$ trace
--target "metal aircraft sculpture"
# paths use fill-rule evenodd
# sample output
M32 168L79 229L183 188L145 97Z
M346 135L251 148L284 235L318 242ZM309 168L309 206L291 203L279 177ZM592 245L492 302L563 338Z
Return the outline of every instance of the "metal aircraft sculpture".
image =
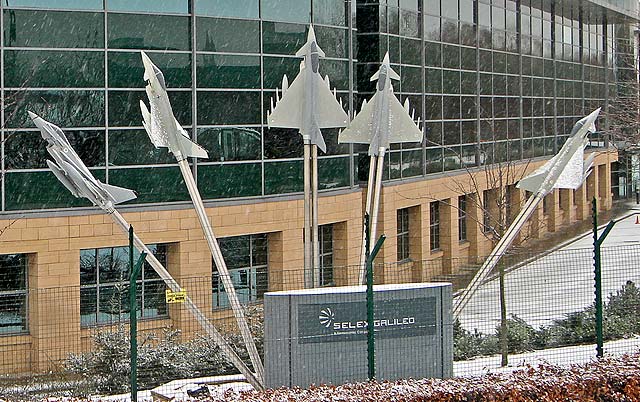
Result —
M298 74L290 86L286 74L283 78L281 98L276 89L276 101L274 106L272 98L271 109L267 116L268 127L291 128L298 129L304 141L304 248L305 288L320 286L319 267L320 263L318 235L318 205L317 148L326 153L326 145L321 132L322 128L338 128L347 126L348 117L337 99L335 90L331 91L328 77L322 78L319 72L319 59L326 56L324 51L318 46L313 28L310 24L306 43L297 51L296 56L303 57Z
M400 80L399 76L390 66L389 54L387 53L384 58L379 70L371 77L371 81L377 81L376 92L369 101L364 101L360 111L350 123L348 127L339 134L338 143L356 143L369 144L370 165L365 213L371 215L371 236L375 241L384 156L391 143L412 142L422 142L423 134L419 124L414 123L414 116L410 115L410 108L408 98L403 106L394 94L391 79ZM361 254L359 282L364 283L365 273L366 233L364 228Z
M105 209L111 209L114 205L137 198L135 192L128 189L102 183L94 177L71 146L62 130L58 127L44 120L34 113L29 111L29 115L47 143L47 151L53 157L54 161L46 160L48 166L61 183L76 197L85 197L95 205Z
M144 102L140 99L140 106L143 118L143 125L151 140L156 148L165 147L180 161L189 157L208 158L207 151L191 140L188 134L182 127L175 118L168 97L165 80L162 72L150 59L144 52L140 52L145 70L143 78L147 84L145 88L150 104L150 112Z
M588 134L596 131L595 123L600 111L600 107L575 124L569 137L558 153L541 167L519 181L516 187L532 193L522 209L501 238L469 284L459 296L455 298L453 309L454 318L458 317L477 289L488 276L504 254L528 219L545 196L555 189L577 189L582 185L592 170L594 155L591 155L584 161L584 150L588 142Z
M143 120L143 125L151 140L156 148L165 147L175 156L186 184L218 272L222 281L248 353L258 381L262 383L264 378L264 372L263 365L247 323L243 308L239 301L236 291L220 248L205 210L204 205L188 162L187 157L207 158L208 154L204 149L190 139L187 133L176 120L168 97L166 83L162 72L145 53L141 52L142 61L145 69L143 78L146 83L146 91L150 105L150 112L141 99L140 104Z
M63 131L57 126L45 120L30 111L29 115L47 143L47 151L53 158L55 162L48 160L47 164L58 179L75 197L85 198L108 214L125 234L129 234L129 224L117 210L114 205L137 198L132 190L102 183L94 177L69 143ZM261 389L262 385L225 339L187 295L185 303L187 308L200 324L208 335L212 338L231 361L256 389ZM141 253L145 252L147 261L163 280L169 289L175 292L181 291L181 287L137 235L134 234L134 245Z

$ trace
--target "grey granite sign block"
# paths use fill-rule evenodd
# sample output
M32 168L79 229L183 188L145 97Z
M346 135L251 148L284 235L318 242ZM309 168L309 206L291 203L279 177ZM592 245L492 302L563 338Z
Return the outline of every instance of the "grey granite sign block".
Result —
M272 292L265 294L265 373L266 387L295 386L306 387L312 384L337 384L367 380L367 346L366 287L361 286L301 290L284 292ZM376 340L376 374L378 379L389 380L404 378L443 377L452 377L453 342L451 310L453 294L449 283L421 283L419 284L385 285L374 286L374 328Z

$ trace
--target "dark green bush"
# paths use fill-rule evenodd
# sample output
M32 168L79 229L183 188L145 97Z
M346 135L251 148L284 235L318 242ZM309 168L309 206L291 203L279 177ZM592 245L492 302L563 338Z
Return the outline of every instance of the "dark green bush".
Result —
M541 349L594 343L596 339L595 304L581 311L570 313L564 318L555 320L551 325L536 329L517 316L513 316L507 320L507 329L508 349L509 353L519 353ZM603 340L612 340L625 338L640 334L640 290L633 281L628 281L621 289L610 295L603 307ZM463 329L457 321L454 327L454 360L461 360L468 359L478 356L495 354L499 352L500 326L496 328L496 334L482 334L477 331L473 332Z

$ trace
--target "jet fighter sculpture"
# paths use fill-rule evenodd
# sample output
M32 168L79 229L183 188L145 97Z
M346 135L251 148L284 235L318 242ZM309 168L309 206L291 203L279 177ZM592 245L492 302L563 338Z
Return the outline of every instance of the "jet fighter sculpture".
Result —
M593 154L583 161L585 148L588 141L588 133L596 131L595 122L601 109L598 108L575 124L569 137L557 155L531 174L519 181L516 187L535 193L542 192L544 196L555 188L576 189L580 187L591 171L595 155Z
M145 89L148 96L151 111L149 111L141 99L140 106L143 118L143 125L152 142L156 148L167 147L179 161L188 157L208 158L207 151L191 140L188 134L175 119L168 97L165 80L163 74L159 68L155 66L145 52L141 51L142 59L145 71L143 77L146 83Z
M370 144L368 152L370 156L378 155L380 148L388 149L390 143L407 142L420 142L423 137L422 131L409 114L408 98L404 107L394 95L391 79L400 80L399 75L391 68L388 52L384 58L379 70L371 77L371 81L377 80L376 92L370 100L364 102L359 113L351 122L347 128L340 133L338 139L338 143L357 143Z
M57 126L43 119L34 113L29 111L29 115L47 143L47 151L53 158L55 162L47 159L47 165L62 184L76 197L84 197L100 208L107 210L112 209L114 205L131 200L136 198L136 194L132 190L103 183L96 179L70 145L63 131Z
M576 189L582 185L591 171L593 162L593 154L584 160L584 149L588 141L587 137L590 132L596 132L595 121L600 113L600 107L590 114L576 122L569 137L559 152L545 164L531 174L519 181L516 187L533 193L498 242L467 287L454 299L453 310L454 319L458 318L466 305L479 287L489 275L512 243L521 229L543 199L549 193L555 188Z
M403 106L394 94L391 79L400 80L399 76L390 66L389 54L387 52L379 69L371 78L371 82L377 80L376 91L371 100L363 102L360 112L356 115L347 128L338 135L338 143L358 143L369 144L370 163L365 214L371 216L370 235L375 241L384 159L385 153L391 143L406 142L421 142L423 137L422 130L410 114L410 108L408 98ZM365 278L366 240L369 235L363 226L359 281L363 285Z
M326 152L326 144L319 129L326 128L346 127L349 118L331 90L328 77L322 78L319 72L319 57L325 57L324 51L318 46L313 28L310 26L306 43L295 55L304 58L300 65L300 72L289 87L286 74L283 78L282 89L282 97L276 99L276 104L271 106L271 111L267 117L268 127L295 128L299 129L305 144L316 144L321 151Z

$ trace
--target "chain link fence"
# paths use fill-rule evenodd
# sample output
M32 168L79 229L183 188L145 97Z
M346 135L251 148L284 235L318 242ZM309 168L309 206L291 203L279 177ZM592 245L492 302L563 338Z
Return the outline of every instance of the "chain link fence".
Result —
M377 295L374 300L383 309L376 318L376 365L382 367L388 363L380 359L395 359L394 366L411 377L410 367L417 365L435 367L436 361L449 359L437 347L435 340L448 336L453 338L453 374L457 376L475 375L507 365L506 369L543 362L558 364L580 363L596 358L593 248L558 250L541 257L519 253L505 256L495 273L479 288L459 317L449 320L447 308L426 297L411 301L412 314L395 311L393 302ZM108 281L68 288L14 290L20 278L4 275L1 279L0 310L0 394L18 399L38 398L50 394L85 395L126 393L129 389L129 318L128 281L110 277ZM237 369L227 360L215 341L207 335L182 302L167 303L166 287L151 273L138 282L138 389L160 387L172 380L228 375L224 381L237 381ZM603 329L605 356L637 351L640 344L640 244L602 247ZM264 320L263 298L266 291L301 289L304 283L304 269L295 269L273 272L266 267L230 271L240 300L247 306L246 314L260 354L264 356ZM482 259L466 258L453 260L413 261L374 266L376 284L408 284L422 281L427 276L454 282L454 295L473 274ZM211 277L176 278L188 296L251 368L249 359L217 275ZM354 296L346 294L334 303L348 307L356 325L351 334L360 347L366 347L366 309L364 292ZM326 288L335 293L343 292L343 287L357 285L359 266L335 267L325 266L320 272ZM409 338L415 335L416 344L409 349L385 342L385 333L393 324L406 329ZM344 370L353 370L354 378L366 379L367 359L363 350L363 360L345 360ZM331 341L314 362L320 371L326 359L344 359L338 352L332 355ZM408 323L408 317L434 317L440 326ZM501 293L499 270L504 271L504 285ZM431 336L428 341L416 341L421 333ZM18 267L25 263L16 257L14 262ZM308 333L308 337L332 335Z

